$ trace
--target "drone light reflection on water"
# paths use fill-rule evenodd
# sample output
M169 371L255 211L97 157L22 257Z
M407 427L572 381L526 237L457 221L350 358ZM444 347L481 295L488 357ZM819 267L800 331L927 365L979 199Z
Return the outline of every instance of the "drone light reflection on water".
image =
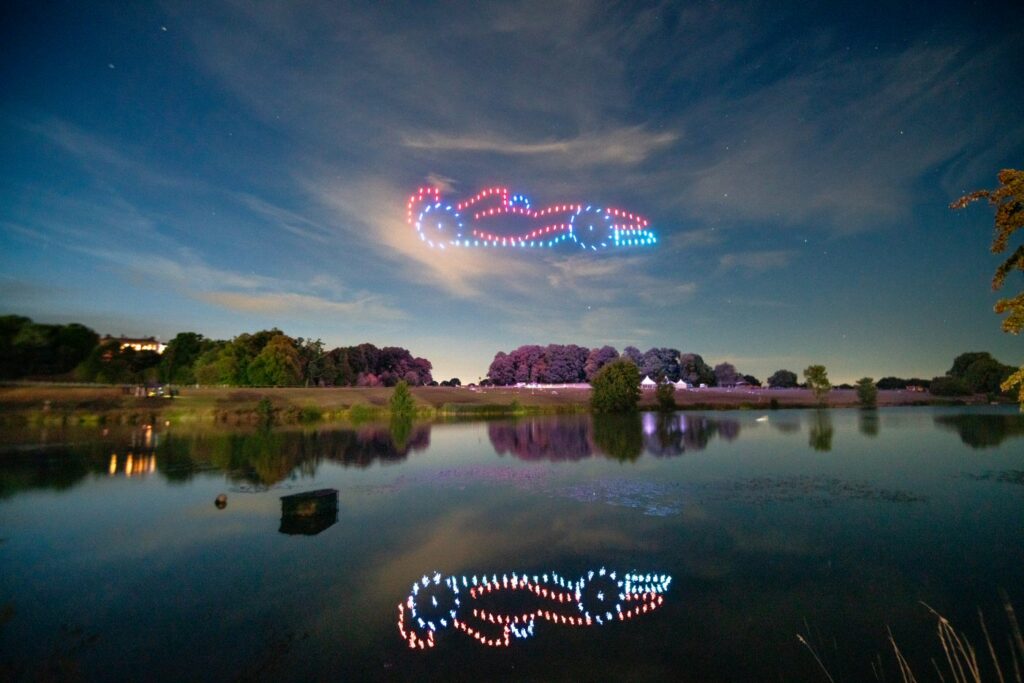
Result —
M490 187L461 202L451 203L443 199L439 189L432 187L422 187L407 200L407 221L415 230L420 240L431 248L511 247L523 249L552 248L563 244L591 251L655 245L658 239L646 218L622 209L579 203L558 204L542 208L533 208L525 195L511 193L504 187ZM526 230L501 231L494 225L503 219L528 223Z
M445 577L438 572L415 581L407 598L398 605L398 631L409 648L424 650L435 646L437 634L450 628L461 632L483 645L494 647L509 647L514 639L525 639L535 635L537 619L568 626L601 626L617 621L626 621L661 607L672 578L667 575L632 572L619 573L602 568L572 580L553 572L539 575L516 574ZM486 608L485 598L499 594L524 596L515 604L528 603L516 608Z

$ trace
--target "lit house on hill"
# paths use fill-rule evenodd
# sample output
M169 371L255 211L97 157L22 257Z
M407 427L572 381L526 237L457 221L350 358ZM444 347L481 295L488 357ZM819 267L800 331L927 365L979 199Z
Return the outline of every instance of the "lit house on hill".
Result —
M124 336L114 337L107 335L101 339L101 345L113 341L117 341L120 345L119 349L131 348L137 351L153 351L159 354L163 353L167 345L159 341L155 337L141 338L129 338Z

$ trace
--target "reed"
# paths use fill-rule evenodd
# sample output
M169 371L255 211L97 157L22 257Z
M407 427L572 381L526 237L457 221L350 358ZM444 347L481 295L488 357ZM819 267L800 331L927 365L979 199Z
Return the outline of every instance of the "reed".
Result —
M987 681L1002 683L1024 683L1021 664L1024 660L1024 639L1013 607L1006 593L1002 591L1001 595L1009 629L1006 654L1009 656L1001 661L996 647L991 638L983 612L978 609L978 617L989 666L983 667L984 655L979 659L978 652L964 631L958 631L948 619L925 602L921 603L936 620L936 633L942 652L941 659L932 658L930 663L939 681L943 683L983 683ZM891 630L887 628L888 639L902 683L917 683L918 679L912 666L902 652ZM835 683L835 679L808 638L798 632L797 639L811 654L826 679L831 683ZM876 680L885 681L885 667L880 655L876 661L871 661L871 669ZM1008 662L1012 664L1012 671L1004 671L1003 663Z

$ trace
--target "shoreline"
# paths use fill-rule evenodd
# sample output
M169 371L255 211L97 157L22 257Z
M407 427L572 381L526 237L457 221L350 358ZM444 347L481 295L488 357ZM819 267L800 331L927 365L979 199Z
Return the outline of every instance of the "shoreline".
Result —
M0 386L0 424L80 425L169 423L254 424L295 424L325 422L358 423L389 418L388 403L392 388L298 388L181 387L174 398L132 396L118 386L67 386L41 384ZM549 388L480 387L411 387L417 407L416 419L457 419L589 413L590 389L557 386ZM855 390L832 390L825 405L816 402L810 389L743 388L680 389L674 393L678 410L760 410L858 407ZM899 390L879 390L877 407L940 405L984 405L990 403L984 395L953 398L935 397L928 393ZM654 391L643 391L638 408L643 411L657 409Z

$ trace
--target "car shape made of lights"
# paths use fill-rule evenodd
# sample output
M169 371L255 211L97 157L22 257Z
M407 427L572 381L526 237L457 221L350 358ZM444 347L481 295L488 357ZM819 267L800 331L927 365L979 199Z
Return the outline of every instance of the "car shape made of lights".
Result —
M423 187L409 198L407 205L407 220L423 243L432 248L510 247L526 249L555 247L562 245L595 251L617 248L655 245L658 239L646 218L626 210L577 202L561 204L535 209L525 195L511 193L504 187L488 188L465 200L454 202L443 199L439 188Z

